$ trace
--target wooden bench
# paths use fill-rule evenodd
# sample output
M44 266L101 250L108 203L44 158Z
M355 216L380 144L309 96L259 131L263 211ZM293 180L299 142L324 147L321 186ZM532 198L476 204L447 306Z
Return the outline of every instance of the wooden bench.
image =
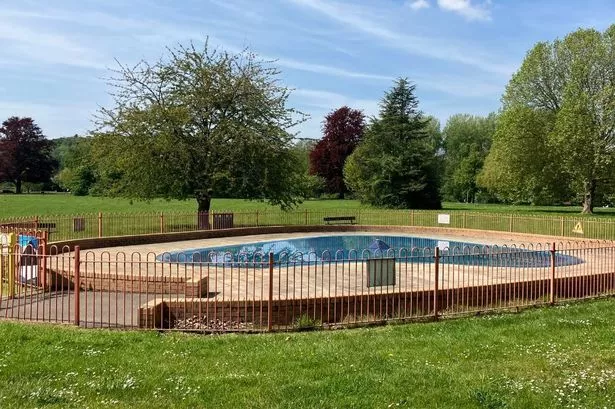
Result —
M354 216L334 216L332 217L324 217L323 220L326 224L330 224L334 223L343 224L345 223L350 224L355 224L356 222L356 217Z

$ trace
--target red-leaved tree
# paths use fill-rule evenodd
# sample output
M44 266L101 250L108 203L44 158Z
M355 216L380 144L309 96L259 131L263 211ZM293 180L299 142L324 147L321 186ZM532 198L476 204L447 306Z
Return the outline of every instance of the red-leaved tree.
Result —
M39 183L50 181L56 164L51 155L52 145L51 141L47 140L40 129L31 118L11 117L2 123L0 130L0 182L9 182L15 185L16 193L22 193L22 182Z
M362 111L344 106L326 115L323 125L323 137L310 153L310 173L320 176L325 180L327 193L338 194L342 199L348 190L343 179L343 170L346 159L354 150L362 137L365 127L365 117Z

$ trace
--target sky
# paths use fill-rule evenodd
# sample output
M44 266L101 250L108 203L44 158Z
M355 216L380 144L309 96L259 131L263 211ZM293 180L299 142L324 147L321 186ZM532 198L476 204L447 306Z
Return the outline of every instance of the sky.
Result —
M483 115L499 109L501 96L508 81L521 64L527 51L539 41L550 41L580 27L603 30L615 21L615 0L180 0L46 0L0 0L0 120L15 116L31 116L49 138L85 134L94 128L93 117L99 108L112 106L107 79L118 64L133 65L142 60L155 61L165 55L166 48L191 42L202 43L207 37L211 46L233 52L248 48L280 68L282 82L293 89L288 105L309 115L309 119L292 130L304 138L320 138L323 118L329 112L344 105L363 110L368 117L377 114L379 101L397 77L406 77L414 83L422 111L439 119L443 126L450 116L459 113Z

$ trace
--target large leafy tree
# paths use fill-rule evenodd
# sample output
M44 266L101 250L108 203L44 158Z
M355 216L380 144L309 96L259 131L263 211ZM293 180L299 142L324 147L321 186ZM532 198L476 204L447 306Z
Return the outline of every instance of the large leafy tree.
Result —
M445 174L442 190L447 199L456 201L475 202L480 191L476 181L478 174L482 168L485 158L488 154L495 129L496 119L495 113L485 117L462 114L458 114L449 118L443 131L444 137L443 141Z
M344 171L346 183L359 199L376 206L399 208L441 208L437 163L437 145L428 131L429 121L424 118L418 107L418 100L414 93L415 85L403 78L396 81L392 89L386 93L380 105L380 115L372 121L362 141L347 161Z
M580 29L568 35L562 40L539 43L528 53L521 67L509 83L503 98L505 121L501 121L482 179L488 187L499 193L512 190L530 193L530 200L535 201L537 194L552 194L554 190L573 190L582 200L584 213L592 213L597 192L611 186L615 169L615 86L615 24L602 33L592 29ZM532 165L517 171L523 173L523 177L508 178L509 174L501 169L507 169L514 173L516 164L527 164ZM522 118L538 123L537 127L530 129Z
M54 181L62 188L68 190L73 194L77 196L88 195L93 190L97 180L97 172L92 160L92 147L91 138L76 136L56 139L53 154L59 164L59 171L54 177Z
M310 173L324 178L327 193L338 194L342 200L348 190L343 178L343 167L348 156L353 152L363 135L365 124L364 114L360 111L344 106L327 114L323 126L323 137L316 145L310 154Z
M289 129L303 119L303 115L286 106L289 90L280 84L278 70L249 51L234 53L211 49L206 42L202 49L192 44L171 49L165 58L153 64L143 62L134 67L120 66L111 80L115 106L101 111L99 117L100 128L94 140L93 150L102 179L101 183L112 194L145 199L156 197L184 199L196 197L199 212L209 212L212 196L230 193L235 197L265 200L285 208L294 206L301 192L303 175L297 170L291 153L292 139Z
M51 155L52 151L52 143L44 135L41 130L35 123L32 118L24 117L11 117L3 122L0 128L0 182L9 182L15 185L16 193L22 193L22 183L44 183L49 181L54 171L56 164Z

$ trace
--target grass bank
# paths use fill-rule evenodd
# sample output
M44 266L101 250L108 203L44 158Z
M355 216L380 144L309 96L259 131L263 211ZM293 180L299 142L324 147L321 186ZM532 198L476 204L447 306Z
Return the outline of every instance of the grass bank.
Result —
M352 407L524 408L613 407L615 400L615 329L615 300L609 299L552 308L531 310L520 314L497 315L426 324L397 325L375 328L342 331L244 336L205 336L148 332L116 332L5 323L0 324L0 408L114 407L147 408L240 407L273 408Z

